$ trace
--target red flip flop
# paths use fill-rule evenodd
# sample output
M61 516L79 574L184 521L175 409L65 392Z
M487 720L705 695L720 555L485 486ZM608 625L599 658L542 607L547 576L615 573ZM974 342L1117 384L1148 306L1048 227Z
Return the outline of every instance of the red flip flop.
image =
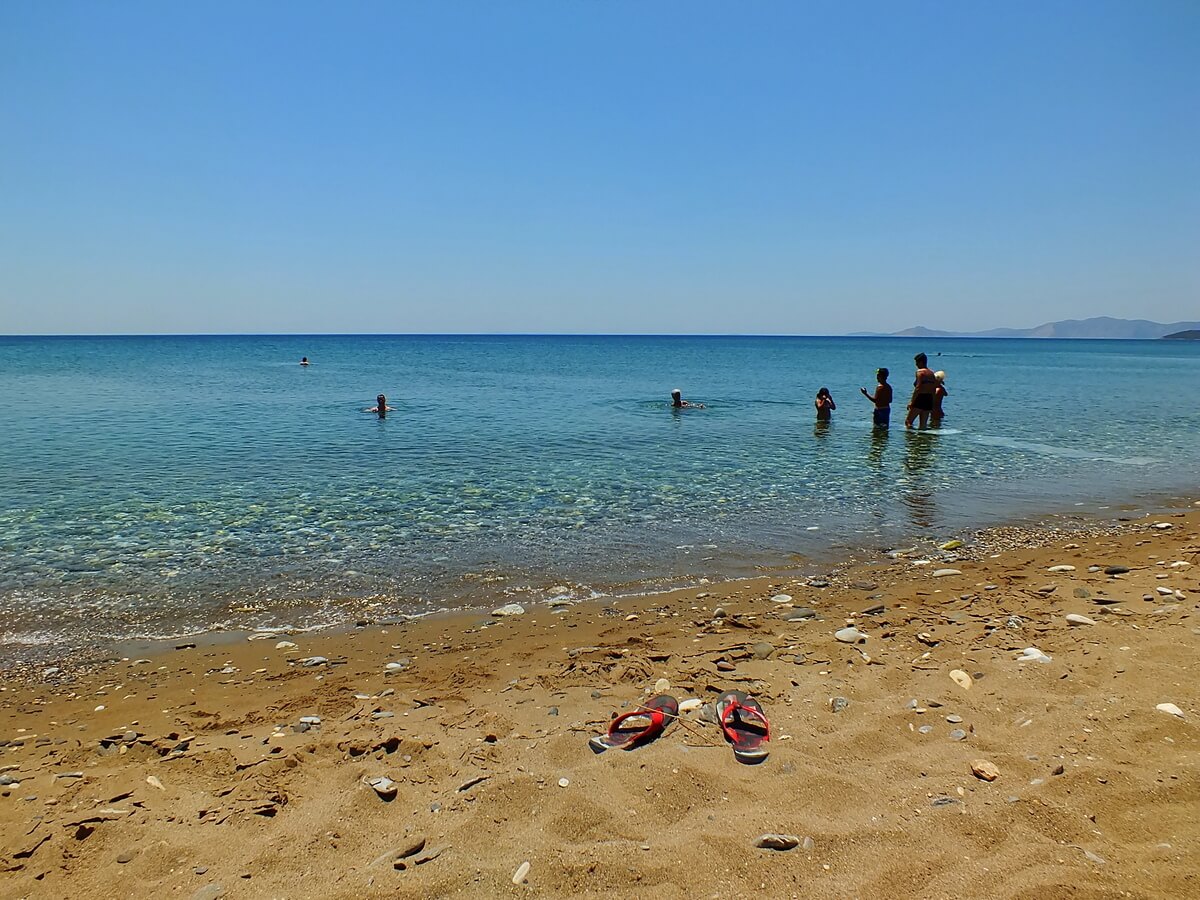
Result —
M719 723L726 738L731 743L736 760L748 764L762 762L770 753L764 746L770 739L769 723L760 705L755 699L740 691L728 691L718 698L715 708Z
M609 749L620 747L628 750L652 740L662 733L669 718L678 717L678 701L674 697L667 695L657 695L635 710L615 717L610 724L607 734L593 737L589 741L589 745L595 753L601 753ZM625 726L626 721L637 718L644 721L634 726Z

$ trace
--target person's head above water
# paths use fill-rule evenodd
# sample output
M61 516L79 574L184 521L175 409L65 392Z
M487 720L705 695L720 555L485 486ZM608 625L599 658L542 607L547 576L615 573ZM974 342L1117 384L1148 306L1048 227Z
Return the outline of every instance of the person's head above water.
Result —
M309 361L307 357L306 356L301 358L300 365L305 366L309 365Z
M876 373L877 381L882 384L886 382L888 377L890 373L887 368L879 368Z
M928 359L925 353L921 352L914 356L914 361L918 368L926 368Z
M676 388L671 391L672 405L678 407L683 405L683 403L680 389Z
M381 407L386 406L386 396L382 393L377 396L377 404Z
M830 396L830 390L826 387L821 387L817 393L817 397L825 397Z

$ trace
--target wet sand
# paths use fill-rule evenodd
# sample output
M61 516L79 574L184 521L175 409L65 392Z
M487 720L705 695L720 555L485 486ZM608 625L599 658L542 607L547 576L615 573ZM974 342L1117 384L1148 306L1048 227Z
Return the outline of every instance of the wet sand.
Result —
M1200 512L1159 513L1072 534L998 529L961 548L940 551L931 545L808 580L764 578L498 617L478 613L417 620L338 634L256 636L184 649L161 645L79 676L49 673L41 684L5 679L0 688L0 787L0 894L12 897L563 897L1179 897L1200 895L1200 679ZM751 691L771 720L770 757L757 767L738 763L718 730L696 709L646 747L592 754L587 739L652 693L661 678L675 697L711 703L726 688ZM802 843L787 852L755 847L763 833L794 834ZM867 636L861 644L840 643L833 634L850 622ZM380 775L397 783L390 802L364 782ZM1017 661L1028 646L1053 657L1046 663ZM972 774L980 760L999 770L994 782ZM512 876L528 860L528 876L517 886Z

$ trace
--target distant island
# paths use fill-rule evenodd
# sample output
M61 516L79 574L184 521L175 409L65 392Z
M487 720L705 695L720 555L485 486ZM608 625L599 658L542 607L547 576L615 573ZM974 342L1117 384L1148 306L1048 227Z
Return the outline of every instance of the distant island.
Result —
M1189 340L1200 339L1200 322L1180 322L1165 324L1144 320L1131 320L1108 317L1096 317L1082 320L1066 320L1048 323L1032 328L1001 328L972 332L958 332L938 330L917 326L887 335L860 333L853 336L885 336L930 338L951 337L1006 338L1134 339L1172 339Z

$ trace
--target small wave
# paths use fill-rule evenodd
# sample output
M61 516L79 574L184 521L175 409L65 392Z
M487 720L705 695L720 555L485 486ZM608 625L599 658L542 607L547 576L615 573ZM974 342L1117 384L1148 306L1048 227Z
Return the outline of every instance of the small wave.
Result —
M989 446L1005 448L1063 458L1114 463L1124 465L1143 466L1155 463L1157 459L1150 457L1116 457L1077 448L1064 447L997 436L976 436L973 441Z

